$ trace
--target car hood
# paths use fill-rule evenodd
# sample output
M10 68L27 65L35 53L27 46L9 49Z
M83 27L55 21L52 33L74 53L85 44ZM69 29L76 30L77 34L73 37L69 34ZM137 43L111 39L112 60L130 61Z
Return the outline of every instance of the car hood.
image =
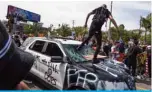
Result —
M107 87L107 89L111 89L111 88L118 89L116 88L121 89L135 89L135 85L134 78L127 73L126 72L118 71L118 69L117 68L113 68L109 67L103 63L95 64L93 64L89 62L85 63L82 63L78 64L78 67L82 68L80 69L85 69L89 72L93 73L97 75L101 83L105 82L104 83L105 86L101 88L105 88L106 89L105 87Z
M113 69L116 69L117 71L130 74L130 71L128 67L123 63L118 61L109 59L105 59L103 63L105 65Z
M122 74L124 73L122 73L119 71L115 69L113 69L101 63L97 64L87 63L81 63L80 65L79 63L79 67L83 68L87 70L89 71L87 72L91 72L96 74L96 76L97 74L99 78L103 80L116 81L120 81L120 78L122 80L125 78L122 78L126 76Z

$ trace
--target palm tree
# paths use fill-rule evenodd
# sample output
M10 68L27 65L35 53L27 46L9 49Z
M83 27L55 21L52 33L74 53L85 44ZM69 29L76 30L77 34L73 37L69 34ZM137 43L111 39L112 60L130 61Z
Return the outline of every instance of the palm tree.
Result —
M149 14L146 18L142 17L141 16L140 22L140 26L144 28L145 28L145 37L144 40L146 44L147 38L146 40L148 30L150 33L151 31L151 14Z
M64 24L60 25L59 23L58 27L60 27L56 29L56 33L60 36L66 37L71 35L71 29L68 24Z

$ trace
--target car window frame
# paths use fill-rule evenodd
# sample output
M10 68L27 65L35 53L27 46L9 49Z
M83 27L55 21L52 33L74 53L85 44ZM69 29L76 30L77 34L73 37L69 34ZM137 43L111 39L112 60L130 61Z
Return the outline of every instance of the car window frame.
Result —
M35 42L34 40L32 44L29 44L31 45L27 48L30 50L38 53L43 54L42 51L43 51L46 44L46 41L40 40L35 40ZM30 48L34 48L33 47L36 42L36 41L40 41L44 42L44 44L41 51L39 52L32 49Z
M48 41L50 42L46 42L46 46L44 48L42 53L47 56L49 57L53 57L52 56L45 54L45 52L49 43L53 43L56 44L62 53L63 56L61 57L64 58L65 56L62 50L58 44L59 43L54 42L50 41L52 42Z

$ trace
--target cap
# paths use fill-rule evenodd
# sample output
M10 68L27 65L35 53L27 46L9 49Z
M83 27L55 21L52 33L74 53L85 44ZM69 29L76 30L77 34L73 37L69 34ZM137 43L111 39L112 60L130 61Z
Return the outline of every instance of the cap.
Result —
M6 28L4 26L1 22L0 20L0 89L14 89L19 82L23 80L26 76L27 74L30 70L32 66L34 61L34 57L29 53L25 52L17 47L12 40L11 35L10 37L6 31Z

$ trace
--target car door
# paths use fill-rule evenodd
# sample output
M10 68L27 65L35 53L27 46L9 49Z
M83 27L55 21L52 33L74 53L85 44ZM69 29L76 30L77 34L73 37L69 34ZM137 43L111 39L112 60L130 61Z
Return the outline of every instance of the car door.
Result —
M35 40L37 41L33 42L33 45L32 43L27 51L28 52L32 54L35 58L34 64L33 65L30 71L30 72L38 77L40 77L41 74L40 69L41 61L41 57L43 57L42 51L45 45L45 41Z
M42 63L43 62L40 67L42 69L40 70L44 70L41 72L44 72L44 75L40 76L43 77L46 82L59 89L63 89L63 87L65 76L67 63L61 62L63 61L59 62L51 62L51 57L54 56L64 57L65 55L65 54L61 48L57 43L53 42L48 42L46 48L43 53L45 55L42 59Z

